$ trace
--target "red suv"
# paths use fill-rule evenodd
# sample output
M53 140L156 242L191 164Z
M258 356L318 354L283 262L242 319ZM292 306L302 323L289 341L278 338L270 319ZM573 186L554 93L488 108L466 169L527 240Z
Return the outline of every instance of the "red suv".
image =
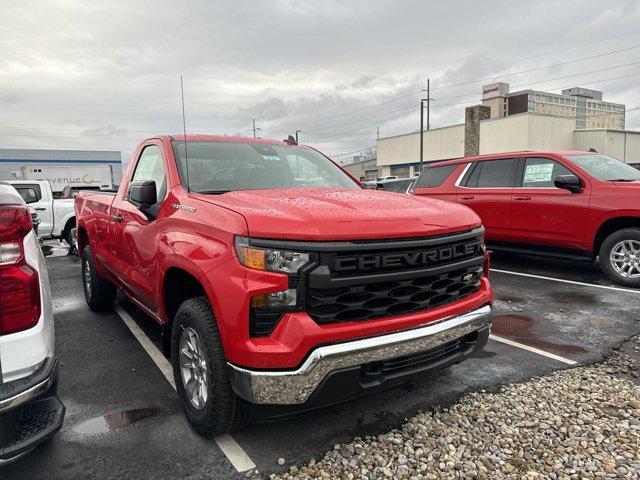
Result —
M592 152L576 151L525 151L465 158L434 163L425 168L415 187L414 193L464 204L473 209L481 218L486 229L486 240L493 248L530 253L541 253L594 260L598 257L602 269L611 280L625 286L640 287L640 171L609 156Z

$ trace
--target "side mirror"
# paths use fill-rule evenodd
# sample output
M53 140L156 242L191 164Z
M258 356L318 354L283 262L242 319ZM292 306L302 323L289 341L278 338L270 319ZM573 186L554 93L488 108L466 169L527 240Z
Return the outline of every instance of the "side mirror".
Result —
M157 194L155 181L142 181L140 182L132 182L129 187L128 200L142 212L150 220L156 217L159 209L157 202Z
M581 181L577 176L573 175L560 175L554 178L554 185L558 188L567 190L573 193L582 193L582 185Z

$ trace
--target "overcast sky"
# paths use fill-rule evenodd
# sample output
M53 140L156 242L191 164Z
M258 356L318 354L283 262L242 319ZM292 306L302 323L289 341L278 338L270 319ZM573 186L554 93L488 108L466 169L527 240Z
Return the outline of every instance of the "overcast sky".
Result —
M139 140L151 134L182 131L179 75L184 76L188 131L251 135L251 122L254 117L261 136L281 139L302 129L302 140L335 156L374 145L378 125L382 136L417 130L420 93L430 76L432 89L432 126L443 126L463 121L464 107L478 102L482 85L495 79L512 83L511 91L527 88L555 91L575 85L604 90L604 100L625 103L629 109L640 105L640 5L638 1L422 1L307 1L287 0L249 1L105 1L99 2L2 0L0 47L0 147L116 149L128 154ZM640 129L640 111L627 112L627 128Z

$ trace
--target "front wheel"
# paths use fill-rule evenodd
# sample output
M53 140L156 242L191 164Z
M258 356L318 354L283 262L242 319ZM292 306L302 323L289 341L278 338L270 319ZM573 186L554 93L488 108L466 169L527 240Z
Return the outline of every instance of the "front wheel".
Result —
M608 236L603 243L600 249L599 256L599 260L601 267L607 276L614 282L620 285L631 287L640 287L640 229L634 228L627 228L615 232Z
M172 328L171 345L171 359L176 387L187 418L197 432L204 436L210 437L236 430L244 424L244 413L239 399L232 390L229 379L226 362L221 343L216 321L209 302L205 296L189 299L182 303L175 317Z

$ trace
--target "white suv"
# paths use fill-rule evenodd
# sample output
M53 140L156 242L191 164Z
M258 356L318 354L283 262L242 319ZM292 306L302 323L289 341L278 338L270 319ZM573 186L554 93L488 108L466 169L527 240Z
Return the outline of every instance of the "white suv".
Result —
M58 363L54 356L54 325L50 289L45 261L32 226L32 218L28 208L21 197L13 187L0 183L0 465L15 459L27 453L39 444L47 440L60 429L64 418L65 408L57 397Z

